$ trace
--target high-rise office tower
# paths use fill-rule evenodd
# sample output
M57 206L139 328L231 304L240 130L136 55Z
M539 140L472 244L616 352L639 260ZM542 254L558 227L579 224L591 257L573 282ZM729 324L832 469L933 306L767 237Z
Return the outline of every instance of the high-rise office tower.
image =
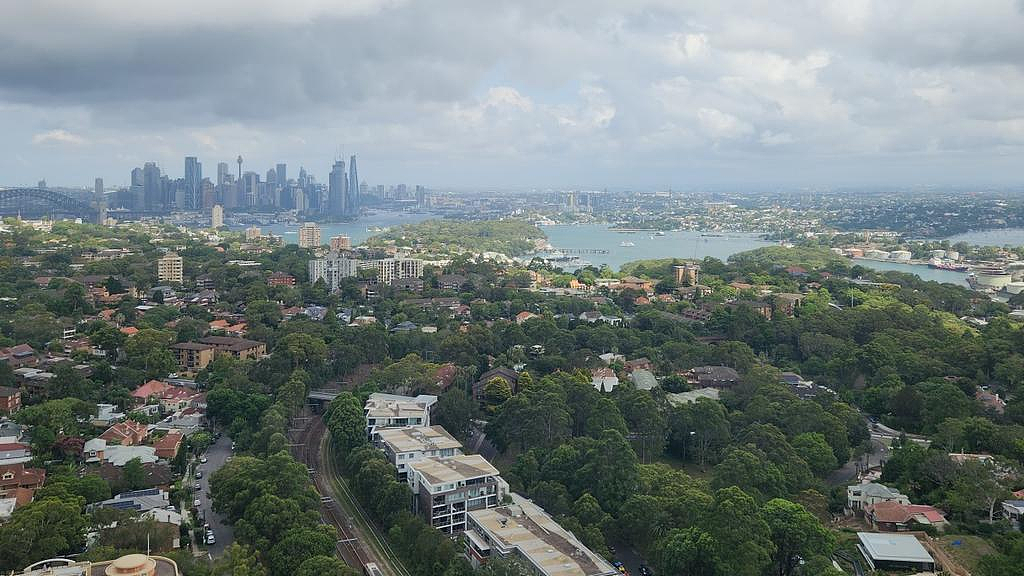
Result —
M278 187L284 189L288 187L287 168L285 163L276 163L276 169L277 183Z
M160 170L154 162L146 162L143 168L143 209L151 211L156 210L162 210L163 206L163 188Z
M203 178L201 186L202 203L202 207L205 211L211 209L217 203L216 192L216 188L209 178Z
M360 204L359 191L359 183L357 171L356 155L350 156L347 190L347 203L346 201L347 214L353 215L358 213Z
M189 210L198 210L202 208L202 173L201 164L195 156L185 156L185 181L184 206L179 205L178 208L183 208Z
M229 168L227 162L219 162L217 166L217 176L216 185L220 186L221 185L227 182L229 172Z
M347 201L347 183L345 171L345 163L340 159L335 161L329 176L328 205L326 213L331 216L341 216L348 213Z
M242 169L243 159L241 155L239 155L236 160L238 167L238 181L241 182L242 178Z
M96 202L99 203L103 201L105 191L104 190L104 182L102 178L96 178L94 182L94 194Z
M256 206L259 200L259 186L260 182L258 173L253 172L245 172L241 184L243 188L242 199L242 205L249 207Z

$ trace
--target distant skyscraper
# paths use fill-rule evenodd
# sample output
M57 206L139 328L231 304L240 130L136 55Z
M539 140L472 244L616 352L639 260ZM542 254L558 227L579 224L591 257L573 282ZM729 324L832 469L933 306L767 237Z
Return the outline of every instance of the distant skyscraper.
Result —
M346 201L347 214L353 215L358 213L361 200L359 197L359 181L357 171L356 155L350 156L347 190L347 203Z
M46 179L38 180L37 187L41 189L46 189L47 187Z
M238 181L241 182L242 178L242 169L243 159L241 155L239 155L236 160L238 167Z
M227 162L219 162L217 166L217 176L216 185L220 186L227 182L229 172L229 168Z
M195 156L185 156L185 197L184 208L188 210L200 210L202 207L202 173L201 164ZM179 204L178 208L183 208Z
M224 211L221 205L218 204L213 206L211 213L211 227L215 229L218 228L223 227L224 223L223 219L224 217Z
M281 189L287 188L288 184L287 173L287 168L285 163L278 163L276 166L276 171L277 181L278 187L283 188Z
M242 182L243 190L242 201L243 205L249 207L258 205L259 199L259 186L260 182L259 175L253 171L244 173Z
M143 209L151 211L163 209L163 188L160 169L154 162L146 162L143 168Z
M94 182L94 195L97 202L102 202L104 197L104 182L102 178L96 178Z
M326 213L331 216L342 216L348 214L347 197L347 183L345 171L345 163L339 159L334 164L329 176L328 207Z

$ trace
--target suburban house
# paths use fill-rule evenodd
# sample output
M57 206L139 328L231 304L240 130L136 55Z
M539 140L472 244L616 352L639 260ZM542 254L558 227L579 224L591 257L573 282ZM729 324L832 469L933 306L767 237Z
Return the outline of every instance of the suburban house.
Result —
M906 534L888 534L857 532L859 542L858 547L872 570L926 572L933 572L936 567L935 561L914 535Z
M148 426L131 420L126 420L112 426L98 437L110 444L118 444L122 446L132 446L141 445L148 435Z
M21 408L21 391L15 388L0 386L0 414L9 415L13 414Z
M131 395L137 405L147 404L152 399L158 398L166 390L172 385L156 379L148 381L131 392Z
M625 290L627 289L650 294L654 292L654 284L652 281L643 279L635 276L625 276L618 281L614 288L620 290Z
M30 447L22 443L17 442L13 443L0 444L0 466L26 463L32 460L32 455Z
M467 279L465 276L454 274L445 274L437 277L438 288L442 290L450 290L457 291L461 289L461 287L467 283Z
M266 345L261 342L240 338L221 336L208 336L198 340L202 344L206 344L212 346L217 352L228 353L237 358L242 360L251 358L256 359L266 354ZM229 327L224 330L230 330L235 327Z
M446 458L427 458L409 463L407 467L407 481L414 495L414 510L423 516L431 526L447 534L462 532L466 526L466 512L474 510L496 507L508 490L508 485L501 479L499 471L480 455L458 455Z
M380 393L374 393L369 396L364 407L367 434L370 439L377 443L377 430L388 428L419 426L430 426L430 414L438 398L432 395L420 395L416 397L412 397Z
M654 374L650 370L639 368L632 370L629 374L629 378L638 390L644 390L648 391L652 390L658 386L658 381Z
M687 381L690 386L694 388L712 388L725 389L733 387L739 383L739 375L737 371L731 367L721 366L699 366L691 369L686 373Z
M501 367L496 367L484 373L472 386L472 393L475 400L482 403L484 400L484 391L486 384L495 378L504 380L507 384L514 395L518 390L519 373L509 368Z
M772 316L772 306L767 302L751 300L737 300L726 304L727 307L732 308L737 308L741 306L746 306L752 309L754 312L768 320L771 320Z
M614 370L608 367L603 367L592 370L592 384L594 388L601 392L611 393L619 384L619 380Z
M214 358L215 349L212 345L195 342L182 342L176 343L171 346L172 351L175 355L178 366L179 372L186 374L193 374L197 373L206 367Z
M1003 516L1010 522L1014 529L1018 530L1022 530L1022 518L1024 518L1024 500L1006 500L1002 502Z
M801 306L805 295L797 293L779 293L774 296L775 311L783 314L787 316L794 316L796 309Z
M0 348L0 362L5 362L13 369L36 365L37 361L35 350L28 344L19 344L12 347L4 348Z
M452 436L441 426L422 426L420 427L390 428L377 431L378 443L388 460L397 467L399 480L407 480L407 464L426 458L445 458L462 454L462 444Z
M997 393L993 393L981 387L976 387L975 394L975 399L983 405L987 409L992 411L997 414L1002 414L1005 412L1006 404L1005 400Z
M516 324L520 325L528 320L539 317L538 315L528 311L522 311L515 316L515 320Z
M24 463L0 465L0 498L14 498L18 501L16 505L21 505L31 500L34 491L43 486L46 478L46 470L41 468L26 468Z
M861 484L851 485L847 487L847 507L855 513L864 511L867 507L872 506L881 502L894 502L906 505L910 504L909 498L895 490L881 484L875 483L865 483Z
M172 431L157 440L152 444L155 451L155 455L159 458L169 460L173 460L177 455L183 441L184 435L176 431Z
M110 499L99 502L93 505L93 507L108 508L115 508L120 510L144 512L157 508L165 508L170 505L170 501L168 492L156 488L121 493Z
M511 556L538 576L616 576L620 572L599 555L590 550L571 533L558 524L539 506L517 494L511 493L511 504L468 512L465 536L467 557L475 568L481 567L493 558L503 558Z
M875 503L865 507L865 517L876 530L887 532L900 532L918 529L922 526L932 526L939 530L944 529L948 524L943 513L932 506L907 504L893 501Z
M101 463L106 460L105 453L107 446L106 440L99 438L94 438L85 442L83 448L83 460L87 463Z

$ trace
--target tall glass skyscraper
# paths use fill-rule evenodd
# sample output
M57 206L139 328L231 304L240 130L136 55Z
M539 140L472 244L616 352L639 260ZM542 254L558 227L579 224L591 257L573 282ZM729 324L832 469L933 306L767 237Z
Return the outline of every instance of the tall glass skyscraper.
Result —
M325 213L330 216L342 216L349 213L349 209L347 205L347 184L344 161L338 159L335 162L329 176L328 205Z
M347 207L346 215L354 215L358 213L360 204L359 191L359 184L356 160L356 155L350 156L347 192Z
M185 156L185 199L185 206L180 208L191 210L198 210L202 208L202 178L201 163L199 163L197 157L191 156Z

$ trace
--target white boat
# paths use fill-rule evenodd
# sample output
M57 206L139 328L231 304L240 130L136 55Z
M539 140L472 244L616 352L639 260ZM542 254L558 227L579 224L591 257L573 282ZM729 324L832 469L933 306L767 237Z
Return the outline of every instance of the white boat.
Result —
M620 247L634 247L635 245L636 244L630 241L624 241L620 243Z

